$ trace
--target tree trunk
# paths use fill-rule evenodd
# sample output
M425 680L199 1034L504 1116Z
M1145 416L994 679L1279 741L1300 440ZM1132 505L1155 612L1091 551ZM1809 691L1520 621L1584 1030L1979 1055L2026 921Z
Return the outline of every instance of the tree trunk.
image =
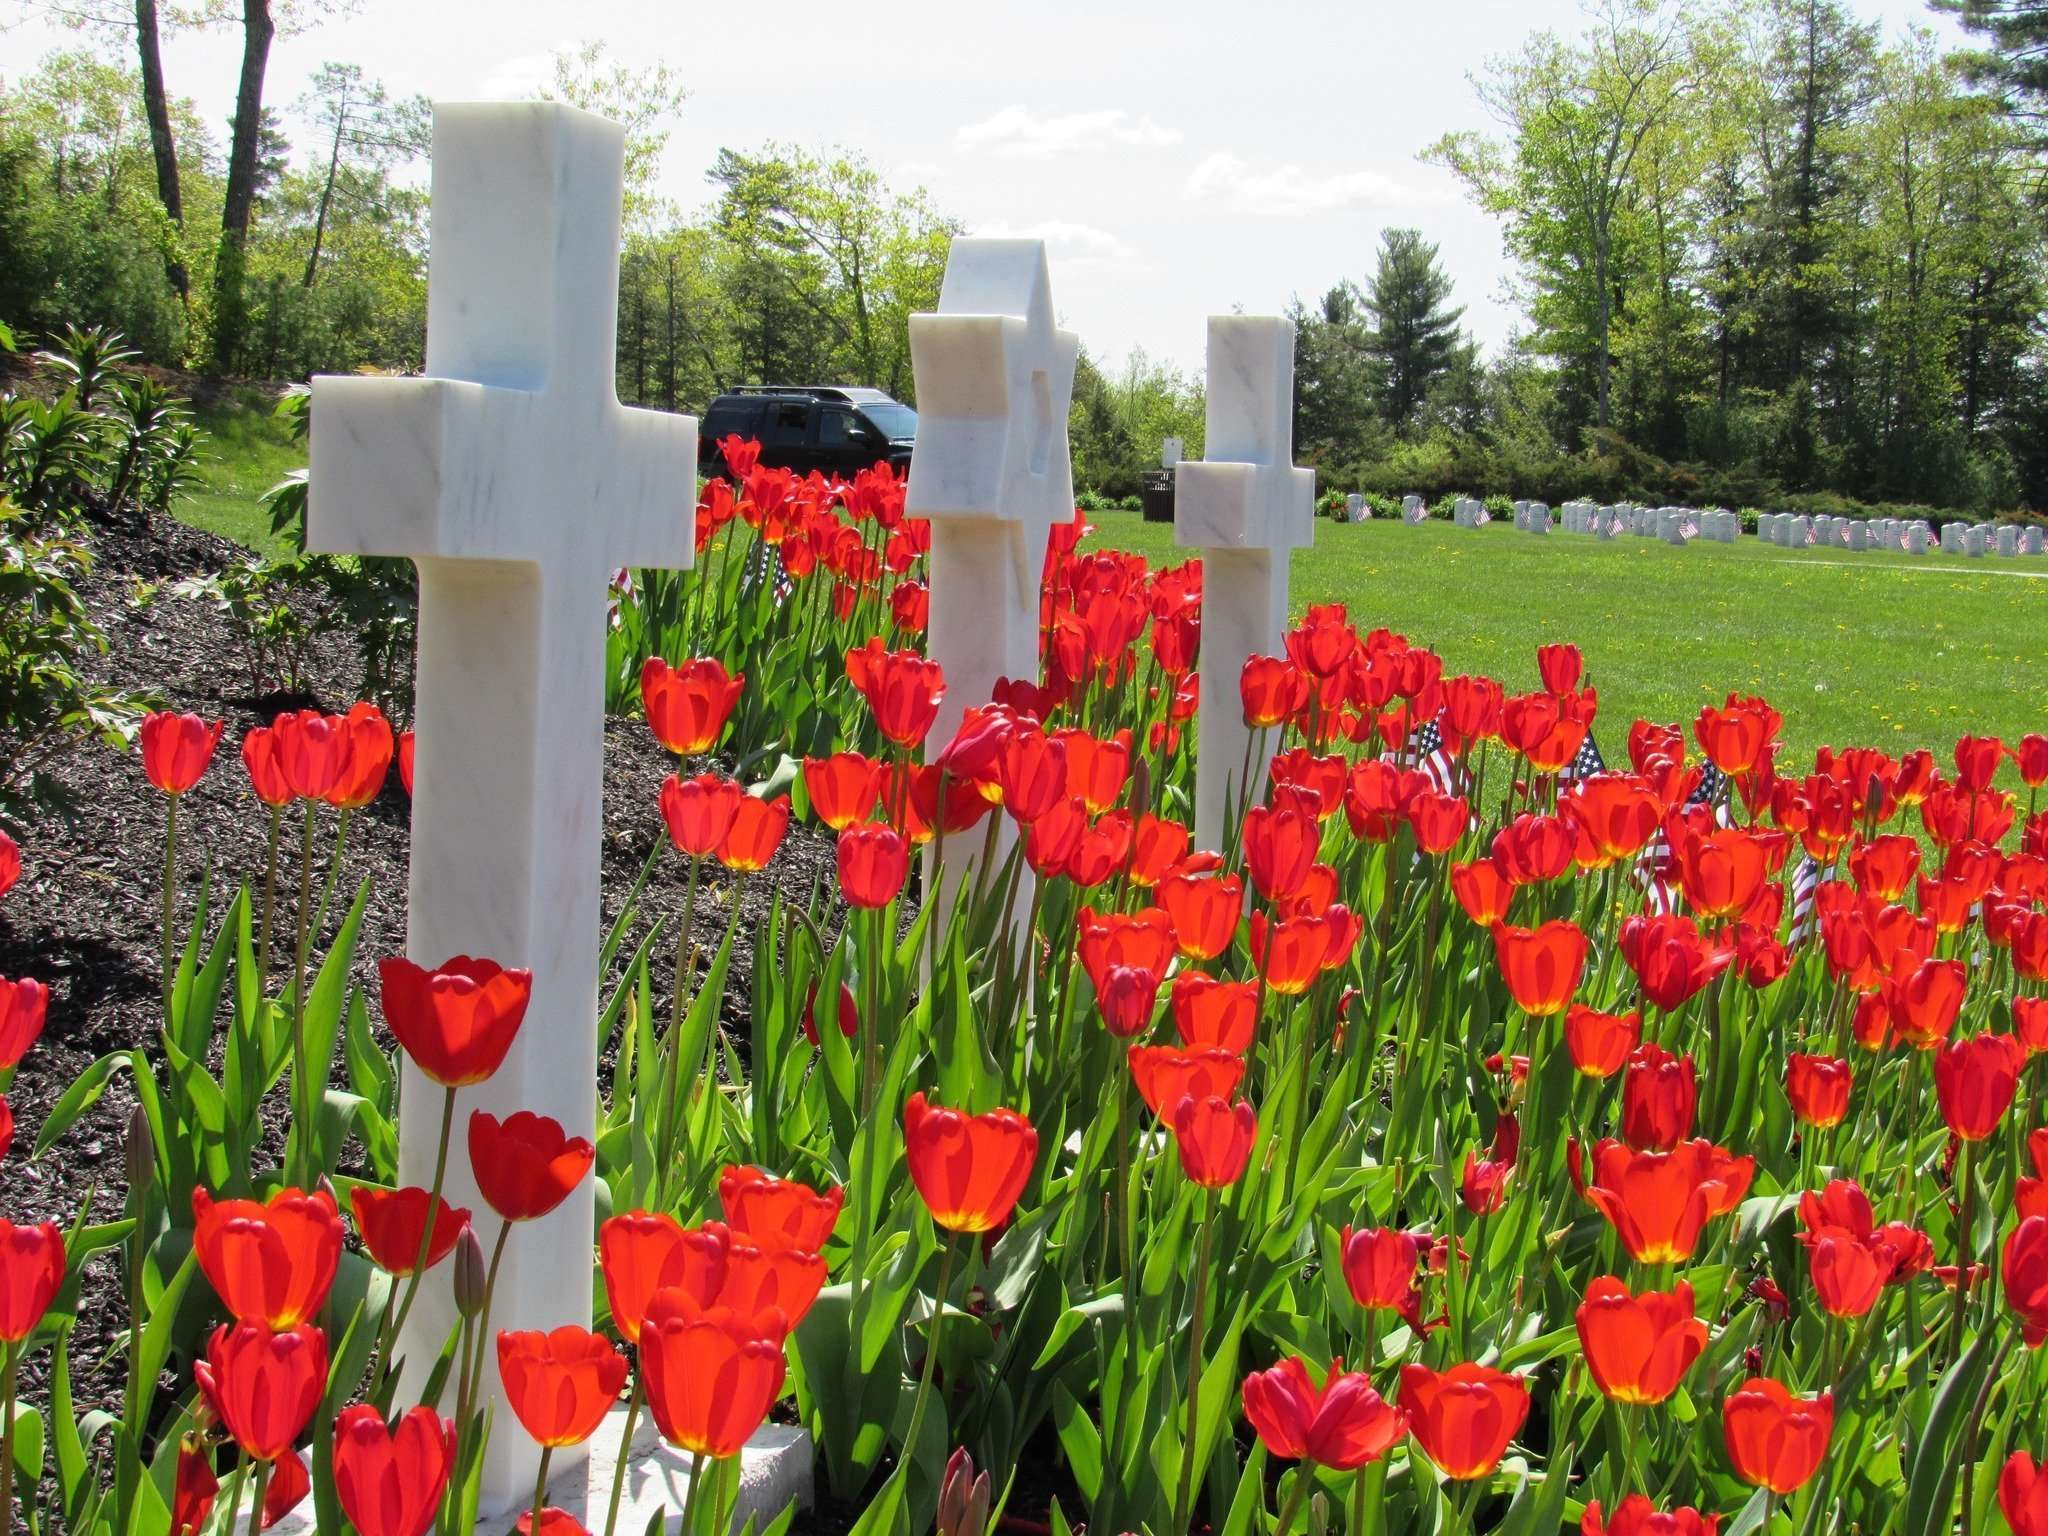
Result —
M216 278L212 360L217 371L227 371L241 347L246 318L243 302L243 271L247 234L253 210L261 132L262 95L268 53L275 31L268 0L242 0L244 42L223 207L222 238Z
M1596 361L1597 377L1597 425L1604 430L1610 426L1610 371L1609 338L1611 322L1611 294L1609 286L1609 234L1604 227L1595 236L1595 273L1598 297Z
M345 101L337 110L337 120L330 153L330 160L317 209L315 226L302 286L308 290L314 285L324 234L324 227L330 206L338 169L339 151L345 129L347 109Z
M136 0L135 9L142 88L160 200L173 225L183 230L182 199L178 162L169 113L161 60L156 0ZM181 259L174 253L167 261L167 275L182 300L189 299L189 275Z

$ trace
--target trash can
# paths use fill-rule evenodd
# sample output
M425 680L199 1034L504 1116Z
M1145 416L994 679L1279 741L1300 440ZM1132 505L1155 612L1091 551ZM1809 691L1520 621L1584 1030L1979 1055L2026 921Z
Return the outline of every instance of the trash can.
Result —
M1144 471L1141 489L1142 514L1146 522L1172 522L1174 518L1175 496L1175 474L1170 468Z

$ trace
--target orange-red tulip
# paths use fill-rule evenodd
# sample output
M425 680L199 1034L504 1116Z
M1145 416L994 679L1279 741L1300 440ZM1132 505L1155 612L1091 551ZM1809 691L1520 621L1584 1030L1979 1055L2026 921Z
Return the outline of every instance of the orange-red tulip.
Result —
M1196 1097L1184 1096L1173 1105L1169 1117L1184 1172L1191 1182L1203 1188L1226 1188L1241 1176L1248 1161L1257 1132L1256 1116L1250 1104L1240 1099L1234 1104L1219 1096Z
M2026 1215L2007 1237L2003 1251L2001 1272L2007 1304L2021 1321L2023 1336L2028 1347L2038 1347L2048 1340L2048 1215Z
M1600 773L1576 782L1560 799L1559 811L1580 830L1582 845L1576 860L1586 868L1604 868L1639 853L1656 836L1663 808L1659 797L1642 780L1627 774Z
M1516 887L1501 872L1499 865L1489 858L1472 862L1453 865L1450 874L1451 889L1461 908L1473 923L1489 929L1507 917Z
M262 802L274 808L281 808L293 799L293 791L279 760L275 732L268 726L259 726L246 733L241 744L241 755L254 791Z
M1320 828L1315 816L1294 807L1255 806L1247 813L1243 828L1244 858L1256 888L1269 901L1278 901L1298 891L1309 876L1319 850Z
M277 715L271 725L276 763L294 797L303 800L322 800L349 766L350 730L346 717L309 709Z
M1952 1133L1966 1141L1981 1141L1992 1135L2014 1101L2019 1075L2026 1065L2026 1052L2013 1036L1985 1033L1967 1039L1952 1041L1937 1049L1934 1059L1934 1074L1941 1112Z
M49 993L45 984L30 978L15 980L0 978L0 1069L11 1070L17 1066L42 1033L46 1023Z
M215 1328L204 1358L193 1364L194 1375L205 1402L242 1450L258 1461L270 1461L287 1454L324 1394L328 1369L327 1343L321 1330L307 1323L275 1333L255 1321Z
M1630 1494L1615 1507L1612 1516L1603 1518L1600 1500L1589 1500L1580 1523L1581 1536L1716 1536L1720 1517L1710 1514L1704 1515L1693 1506L1680 1506L1668 1511L1658 1511L1648 1496L1639 1492Z
M1294 917L1272 924L1263 913L1254 912L1249 924L1249 946L1254 967L1264 979L1267 989L1282 996L1295 996L1305 992L1322 970L1330 954L1331 929L1322 916Z
M1491 845L1492 860L1506 880L1515 887L1546 883L1559 878L1573 867L1578 842L1571 826L1561 818L1524 813L1497 832Z
M1413 1234L1396 1228L1352 1228L1347 1225L1340 1232L1341 1268L1351 1294L1358 1305L1369 1310L1392 1311L1408 1319L1412 1325L1419 1323L1420 1296L1416 1278L1426 1245Z
M259 1323L272 1330L290 1329L317 1316L332 1286L346 1233L335 1203L324 1190L309 1194L286 1187L265 1203L249 1200L215 1201L204 1188L195 1188L191 1197L194 1217L193 1248L203 1274L230 1313L240 1321Z
M1036 1157L1038 1134L1027 1119L1013 1110L1000 1108L977 1115L930 1105L921 1092L911 1094L904 1107L904 1131L910 1176L937 1225L958 1232L987 1232L1005 1224L1019 1199Z
M1703 708L1695 721L1695 736L1705 757L1725 774L1740 775L1755 766L1773 732L1770 720L1758 710L1746 706L1731 695L1725 709Z
M334 1421L333 1475L336 1494L351 1527L363 1536L422 1536L433 1527L454 1466L456 1449L455 1425L425 1405L412 1406L399 1417L395 1430L387 1426L380 1411L367 1403L344 1408Z
M706 772L686 780L672 774L660 785L659 808L671 840L678 850L699 858L713 854L728 835L747 796L742 785L719 774Z
M833 1231L844 1202L844 1190L834 1186L821 1193L802 1182L773 1177L757 1167L728 1165L720 1176L718 1194L725 1218L733 1233L770 1252L791 1248L806 1253L821 1253Z
M489 1079L499 1069L522 1023L531 998L532 972L526 969L505 969L492 960L457 955L429 971L400 956L379 960L382 1005L387 1025L415 1065L442 1087L471 1086Z
M471 1222L470 1211L454 1207L425 1188L410 1186L387 1190L359 1184L350 1190L351 1210L359 1236L373 1260L388 1273L401 1278L413 1274L420 1258L420 1248L430 1198L434 1207L433 1233L426 1250L425 1268L435 1267L451 1252L463 1228Z
M1243 902L1243 882L1238 876L1179 874L1162 880L1155 891L1158 901L1169 917L1180 954L1200 959L1212 959L1223 953L1237 933Z
M1559 643L1540 645L1537 649L1538 669L1546 691L1554 695L1572 694L1577 688L1583 668L1583 659L1578 647L1570 644Z
M1548 921L1535 930L1498 923L1493 930L1497 961L1502 976L1517 1005L1530 1015L1543 1016L1564 1012L1579 985L1589 944L1585 933L1569 920Z
M592 1435L616 1399L627 1375L627 1359L610 1341L579 1326L565 1325L548 1332L499 1330L496 1342L498 1368L508 1404L529 1436L539 1445L556 1448L580 1444Z
M202 1449L197 1436L188 1434L180 1444L171 1508L170 1536L196 1536L206 1523L212 1510L219 1486L210 1453Z
M1658 1404L1670 1397L1708 1342L1708 1327L1696 1317L1693 1288L1681 1279L1670 1292L1646 1290L1632 1296L1627 1286L1615 1276L1602 1276L1592 1281L1574 1317L1589 1371L1603 1394L1618 1401L1635 1404Z
M657 1291L682 1289L702 1308L714 1304L723 1287L730 1243L728 1230L719 1222L686 1229L670 1215L635 1211L608 1218L599 1230L600 1265L613 1325L630 1344L639 1342L648 1306Z
M1641 1040L1641 1012L1618 1014L1600 1012L1584 1005L1574 1004L1566 1011L1565 1040L1576 1069L1583 1075L1603 1079L1621 1070Z
M649 1306L640 1341L640 1358L649 1408L662 1437L686 1451L719 1459L736 1455L759 1426L780 1394L786 1371L786 1320L774 1309L758 1316L739 1313L728 1307L700 1308L686 1292L671 1288L657 1293Z
M1638 1151L1668 1151L1691 1134L1697 1101L1695 1068L1690 1054L1675 1058L1653 1042L1640 1046L1629 1061L1623 1084L1622 1126L1624 1139Z
M1242 1080L1246 1066L1240 1057L1227 1050L1213 1048L1183 1052L1167 1046L1138 1045L1128 1048L1127 1057L1133 1081L1149 1110L1162 1120L1169 1119L1179 1101L1186 1097L1231 1099Z
M1530 1394L1525 1378L1467 1361L1440 1373L1420 1364L1406 1364L1401 1371L1399 1401L1408 1414L1414 1438L1431 1460L1451 1478L1465 1481L1490 1475L1530 1412Z
M1249 1049L1256 1034L1258 1019L1258 994L1255 982L1224 981L1190 969L1176 974L1169 997L1177 1034L1189 1049L1215 1048L1240 1054Z
M729 828L714 850L719 861L725 868L754 873L765 868L781 844L789 823L791 811L789 796L780 794L770 801L747 795L741 798Z
M335 776L322 798L328 804L342 810L358 810L368 805L381 791L388 776L394 752L394 741L391 726L376 705L359 701L343 718L345 748L341 754Z
M1867 1314L1877 1302L1895 1267L1889 1250L1846 1227L1823 1226L1800 1235L1808 1252L1809 1268L1817 1299L1828 1314L1843 1318L1858 1318Z
M1306 706L1310 691L1310 681L1307 675L1289 661L1274 657L1254 656L1247 659L1240 673L1239 690L1245 724L1255 729L1269 728L1281 724Z
M559 1121L522 1110L501 1120L479 1109L471 1114L468 1129L468 1146L473 1174L485 1203L507 1221L538 1219L559 1206L588 1173L594 1159L594 1148L586 1138L568 1136Z
M806 792L812 811L831 829L837 832L864 820L879 799L882 783L882 765L858 752L841 752L822 759L805 757L802 770Z
M1291 1356L1270 1370L1250 1372L1241 1388L1245 1415L1270 1455L1309 1462L1337 1471L1354 1470L1380 1458L1408 1433L1408 1417L1402 1408L1386 1403L1374 1389L1368 1373L1343 1371L1341 1361L1333 1361L1321 1387L1316 1386L1304 1360Z
M716 743L742 693L744 676L732 677L716 658L694 658L673 669L658 656L650 656L643 666L641 677L642 697L650 729L662 746L671 752L685 757L708 752Z
M2013 1028L2014 1036L2030 1055L2048 1052L2048 997L2023 998L2015 997L2012 1003ZM5 1064L4 1055L0 1055L0 1064ZM0 1012L4 1012L4 1005L0 1005Z
M743 1314L758 1315L772 1307L783 1314L787 1326L795 1327L810 1310L827 1279L827 1264L819 1254L788 1248L766 1250L735 1235L728 1242L724 1280L715 1302Z
M897 745L914 748L920 745L931 729L946 688L942 665L912 651L886 652L872 641L868 648L847 653L847 674L867 701L882 734Z
M1795 1491L1814 1475L1827 1453L1835 1410L1831 1392L1809 1399L1796 1398L1782 1383L1767 1377L1751 1377L1723 1402L1724 1437L1731 1465L1741 1480L1781 1495Z
M145 776L154 787L175 797L192 789L209 766L224 728L222 721L209 724L196 715L161 710L145 715L139 732Z
M1856 848L1850 854L1849 867L1856 886L1864 895L1888 902L1898 901L1913 882L1921 863L1919 844L1913 837L1900 834L1878 836Z
M64 1232L52 1222L19 1226L0 1218L0 1340L19 1345L36 1329L64 1282L67 1265Z
M1853 1070L1847 1060L1826 1056L1793 1052L1787 1058L1786 1093L1794 1114L1802 1123L1822 1128L1839 1125L1846 1116L1853 1080Z
M850 906L874 910L888 905L901 891L908 874L909 850L905 839L890 827L877 824L860 824L840 831L836 851L840 893Z
M1669 1152L1637 1152L1619 1140L1606 1139L1593 1148L1590 1170L1582 1185L1586 1197L1611 1222L1629 1256L1644 1264L1671 1264L1690 1260L1708 1218L1732 1210L1747 1192L1754 1173L1754 1158L1733 1156L1703 1140L1684 1142ZM1576 1178L1579 1150L1574 1142L1570 1147Z
M1901 1041L1926 1050L1947 1039L1958 1017L1967 989L1967 972L1961 961L1930 959L1908 968L1885 985L1884 991L1893 1024Z
M2038 1464L2026 1450L2015 1450L2002 1467L1998 1483L1999 1507L2014 1536L2048 1536L2048 1464ZM2028 737L2029 742L2042 741L2040 737Z
M1623 922L1620 943L1623 957L1636 975L1645 999L1666 1012L1674 1011L1732 965L1737 955L1731 944L1701 935L1691 918L1680 914L1645 915L1636 913Z

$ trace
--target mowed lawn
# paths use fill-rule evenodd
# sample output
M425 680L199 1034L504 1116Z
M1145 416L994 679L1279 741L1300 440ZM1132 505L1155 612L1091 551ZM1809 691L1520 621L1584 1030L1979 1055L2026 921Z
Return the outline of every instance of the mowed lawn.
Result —
M194 409L195 420L207 436L198 467L202 486L177 501L172 510L180 521L236 541L270 557L289 552L270 531L269 514L259 498L294 469L305 467L305 447L292 442L288 426L271 413L267 400L259 410L247 401L223 401Z
M1500 522L1478 530L1383 521L1346 525L1317 520L1315 545L1294 555L1291 592L1296 616L1310 603L1342 602L1360 630L1386 626L1440 652L1448 673L1484 672L1513 689L1536 687L1535 647L1565 640L1579 645L1601 700L1597 738L1610 761L1623 758L1626 723L1637 717L1685 722L1732 690L1768 698L1785 716L1783 767L1804 768L1818 745L1873 745L1893 753L1929 746L1947 763L1955 739L1962 734L2048 732L2048 560L1999 561L1776 549L1747 536L1735 545L1696 543L1683 549L1627 535L1606 543L1580 535L1531 536ZM1157 563L1182 559L1168 524L1146 524L1136 512L1094 513L1094 544L1137 551Z

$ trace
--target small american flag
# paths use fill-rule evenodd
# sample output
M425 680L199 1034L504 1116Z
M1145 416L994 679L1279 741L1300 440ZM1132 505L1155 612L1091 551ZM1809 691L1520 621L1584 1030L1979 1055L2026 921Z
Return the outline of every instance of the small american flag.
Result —
M1661 915L1675 910L1675 896L1667 879L1672 851L1661 826L1640 855L1636 870L1636 880L1644 887L1647 909ZM1704 767L1701 780L1685 802L1687 808L1702 806L1712 807L1717 822L1725 826L1729 819L1728 802L1729 782L1725 774L1709 762Z
M795 584L782 560L779 547L758 541L750 551L743 575L743 585L748 589L753 589L769 578L772 565L773 598L777 606L781 605L793 594Z
M1791 889L1792 921L1790 941L1795 947L1811 938L1817 929L1816 900L1818 888L1822 881L1821 867L1810 854L1803 854L1794 872Z
M1429 775L1441 793L1448 794L1462 793L1465 787L1464 777L1453 757L1445 750L1440 725L1437 719L1431 719L1416 729L1411 735L1405 749L1396 758L1400 766L1419 769Z
M1574 782L1588 778L1606 771L1606 764L1589 727L1579 750L1572 761L1560 771L1559 777L1562 782Z

